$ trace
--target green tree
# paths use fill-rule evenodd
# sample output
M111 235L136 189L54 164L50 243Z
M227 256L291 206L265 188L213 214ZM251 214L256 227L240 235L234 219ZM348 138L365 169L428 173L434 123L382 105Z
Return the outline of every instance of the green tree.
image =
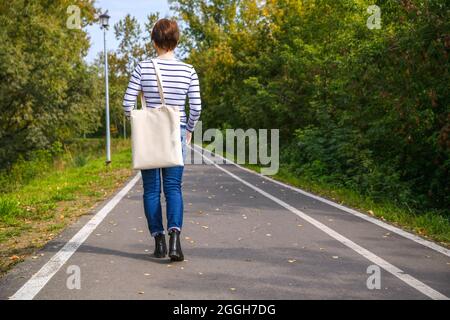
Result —
M206 127L280 128L283 153L282 164L300 175L346 187L375 198L389 199L411 208L435 207L448 211L450 204L449 170L450 166L450 100L448 86L449 81L450 17L448 1L402 0L375 1L381 10L382 29L369 29L366 24L370 14L366 10L375 2L362 0L265 0L220 1L208 0L181 0L170 2L185 26L183 33L187 35L186 46L189 61L196 67L200 77L204 107L202 118Z
M19 155L27 156L33 150L47 147L56 141L61 141L78 133L91 131L96 128L92 120L82 124L78 123L88 114L95 118L97 114L95 102L96 98L95 73L85 63L83 59L89 47L88 37L85 31L78 29L68 29L66 24L68 16L67 11L68 6L75 4L81 9L82 27L94 20L95 9L91 1L34 1L16 0L18 1L0 3L0 61L0 168L12 164Z

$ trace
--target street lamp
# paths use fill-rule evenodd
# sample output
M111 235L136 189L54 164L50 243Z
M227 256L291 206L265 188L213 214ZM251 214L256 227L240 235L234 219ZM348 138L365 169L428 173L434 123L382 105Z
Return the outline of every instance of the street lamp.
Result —
M108 71L108 62L106 42L106 32L109 26L109 20L110 16L108 15L106 10L106 12L99 16L99 20L101 25L101 29L103 29L104 33L104 63L105 83L106 117L106 163L108 166L111 162L110 137L110 123L109 100L109 94Z
M110 16L107 14L107 10L106 12L99 16L101 26L103 27L101 28L106 28L106 30L109 26L109 20Z

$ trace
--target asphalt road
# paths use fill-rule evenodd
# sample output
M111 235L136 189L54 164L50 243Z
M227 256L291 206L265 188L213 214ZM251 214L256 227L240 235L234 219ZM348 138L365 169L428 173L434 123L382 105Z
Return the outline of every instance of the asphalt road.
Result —
M20 264L0 280L0 299L11 299L447 299L450 295L450 251L367 216L262 177L232 164L214 165L186 165L183 186L185 207L182 245L186 261L178 262L152 257L153 241L148 232L142 204L142 181L139 176L131 177L127 185L90 215L83 217L30 259ZM369 289L368 282L376 287Z

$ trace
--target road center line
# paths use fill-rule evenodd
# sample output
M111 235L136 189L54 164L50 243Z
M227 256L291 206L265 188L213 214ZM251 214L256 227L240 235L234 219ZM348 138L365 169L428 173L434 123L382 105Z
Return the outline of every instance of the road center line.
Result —
M330 228L301 211L272 195L237 176L231 172L218 165L198 151L189 146L195 152L201 155L204 160L213 165L218 169L224 172L240 182L271 200L300 217L328 235L375 264L379 266L399 279L428 297L434 300L449 300L449 298L408 274L406 274L400 269L368 250L362 247Z
M32 300L48 282L60 269L84 242L110 212L134 186L141 177L140 172L122 189L100 210L63 246L47 263L24 284L9 300Z

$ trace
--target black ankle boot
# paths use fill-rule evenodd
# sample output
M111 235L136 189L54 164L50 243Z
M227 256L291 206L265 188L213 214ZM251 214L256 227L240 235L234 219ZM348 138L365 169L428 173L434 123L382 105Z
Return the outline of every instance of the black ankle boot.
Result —
M176 229L172 229L169 234L170 235L169 246L169 257L170 257L172 261L182 261L184 260L184 256L181 249L180 238L180 231Z
M155 245L154 256L158 258L162 258L166 256L167 252L167 248L166 244L165 235L163 234L158 234L154 237L155 239Z

